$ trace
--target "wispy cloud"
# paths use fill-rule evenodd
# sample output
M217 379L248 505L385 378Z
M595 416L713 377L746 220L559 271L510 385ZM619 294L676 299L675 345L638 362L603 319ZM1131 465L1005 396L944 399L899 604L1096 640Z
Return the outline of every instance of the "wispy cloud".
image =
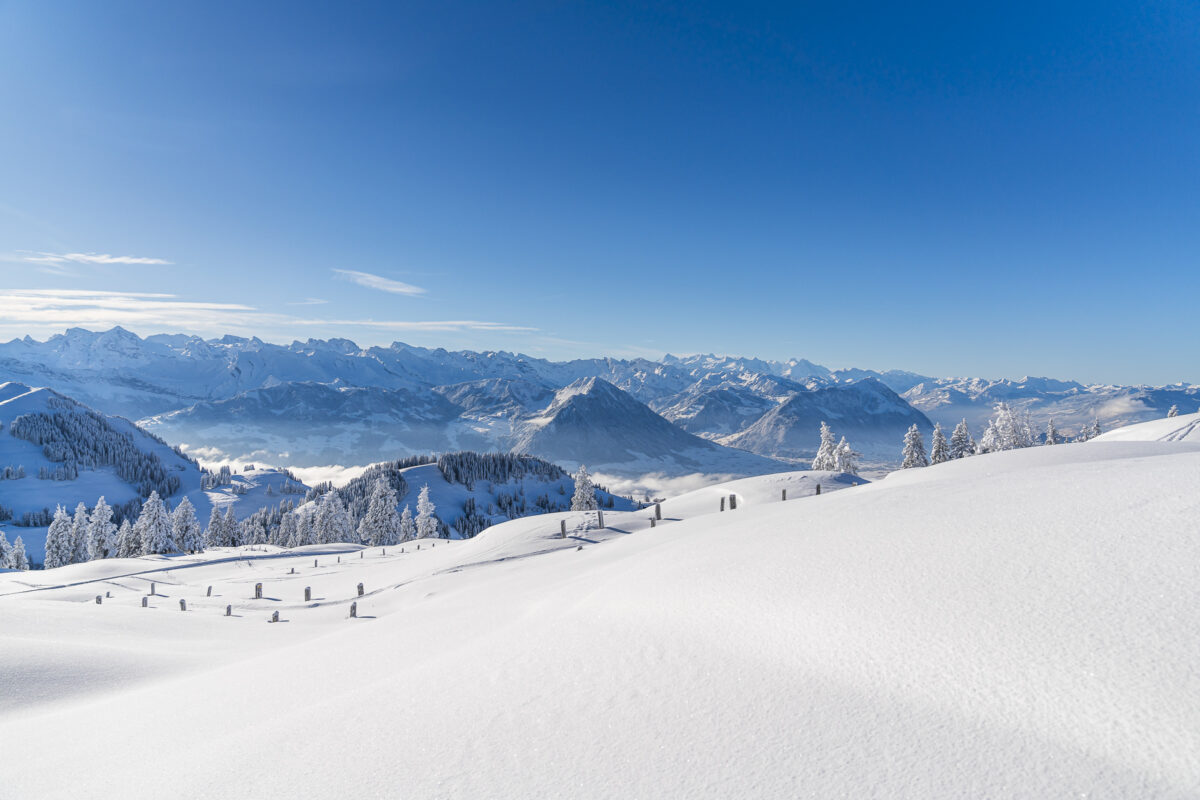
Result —
M281 334L304 336L316 331L335 331L350 328L413 332L532 332L535 328L478 320L395 320L311 318L265 311L243 304L183 300L172 294L64 289L30 289L26 290L0 290L0 335L19 335L34 332L60 331L69 327L105 329L118 325L146 332L192 332L201 334L242 333L254 335Z
M40 264L65 264L70 263L100 265L171 265L170 261L158 258L134 256L116 256L108 254L90 253L58 253L21 251L21 260L31 263Z
M339 269L334 268L333 273L339 277L365 287L390 293L414 296L426 294L425 289L377 275L359 271Z
M296 306L318 305L327 304L329 300L316 298L307 298L302 301L296 301L287 303L287 305Z

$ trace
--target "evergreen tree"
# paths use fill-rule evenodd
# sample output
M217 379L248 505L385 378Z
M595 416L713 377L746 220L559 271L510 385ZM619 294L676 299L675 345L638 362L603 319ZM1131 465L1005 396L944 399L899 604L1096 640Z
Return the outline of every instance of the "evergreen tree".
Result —
M1005 402L1001 401L995 406L996 416L991 420L980 443L980 452L993 452L1011 450L1032 446L1034 435L1027 413L1013 409Z
M380 477L376 482L367 512L358 526L359 539L370 546L392 545L399 541L401 520L396 510L396 497L390 486L384 478Z
M1169 418L1177 417L1179 414L1179 409L1177 405L1173 404L1168 411L1167 416Z
M426 483L419 493L417 505L416 529L418 538L429 538L438 536L438 521L435 515L436 508L429 496L429 488Z
M238 547L245 543L242 539L241 534L241 528L234 513L233 505L231 502L227 507L222 522L222 535L227 547Z
M416 528L410 507L406 504L400 518L400 542L410 541L416 537Z
M209 522L204 535L204 545L205 549L209 549L226 546L224 535L223 519L219 507L214 504L211 510Z
M833 432L828 424L822 420L820 427L821 444L811 466L812 470L832 471L836 468L837 448Z
M902 469L928 466L929 463L922 437L917 425L915 423L910 426L904 438L904 443Z
M134 528L141 541L143 554L160 554L174 552L178 549L172 537L170 518L163 503L155 490L144 503Z
M1053 417L1048 420L1045 436L1045 445L1055 445L1061 442L1060 436L1054 424Z
M835 471L854 475L858 475L857 468L857 460L862 454L854 451L843 436L836 448L833 469Z
M581 465L576 475L574 493L571 503L571 511L587 511L596 509L597 505L594 486L585 466ZM417 511L420 512L420 506Z
M112 511L106 502L105 497L101 496L96 503L89 520L88 544L89 558L93 560L111 558L117 556L117 527L112 521Z
M181 551L187 553L195 553L204 549L203 532L195 513L195 508L185 495L171 515L171 526L174 542Z
M4 530L0 528L0 569L14 569L12 562L12 548L7 540Z
M937 423L934 430L931 447L930 459L933 464L939 464L950 460L950 448L941 427L940 423Z
M315 536L313 519L314 515L310 513L308 514L296 513L296 529L293 547L310 545L315 543Z
M962 419L955 427L950 440L950 459L959 459L967 456L973 454L975 448L965 419Z
M122 522L117 534L117 551L118 557L125 558L138 557L141 553L141 544L140 537L128 518Z
M1095 419L1093 423L1089 438L1090 439L1094 439L1102 434L1102 430L1098 419Z
M295 547L294 542L296 538L297 526L297 516L294 511L290 511L282 515L279 526L275 530L272 538L271 543L279 547Z
M88 548L90 523L87 508L83 502L79 502L74 513L71 529L71 563L82 563L89 560Z
M358 538L346 508L337 491L331 491L324 496L318 508L314 525L317 542L322 544L358 542Z
M9 558L10 568L15 570L26 571L30 569L30 565L22 538L18 534L13 543Z
M45 553L44 566L47 570L71 563L73 552L72 529L72 521L64 508L60 505L56 509L54 517L48 529L45 545Z

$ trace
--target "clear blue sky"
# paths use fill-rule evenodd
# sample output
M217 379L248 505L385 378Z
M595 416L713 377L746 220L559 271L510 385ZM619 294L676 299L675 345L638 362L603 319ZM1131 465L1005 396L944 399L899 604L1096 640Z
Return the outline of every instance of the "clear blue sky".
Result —
M1199 381L1200 213L1200 7L1195 2L674 4L432 3L53 2L0 3L0 336L120 323L133 330L255 333L276 342L312 336L521 351L548 356L712 351L941 374L1015 377L1027 373L1113 382Z

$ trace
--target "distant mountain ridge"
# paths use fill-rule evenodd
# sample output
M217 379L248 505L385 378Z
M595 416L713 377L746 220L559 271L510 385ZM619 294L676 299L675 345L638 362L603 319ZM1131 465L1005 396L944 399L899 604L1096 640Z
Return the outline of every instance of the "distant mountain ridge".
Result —
M0 378L53 387L95 408L139 420L171 442L213 449L225 457L268 458L297 465L348 464L421 452L545 445L568 436L535 430L530 421L544 415L558 392L580 381L601 380L640 405L636 413L610 415L603 429L611 440L629 440L646 419L643 407L686 434L767 457L808 458L816 448L819 415L839 416L828 421L861 452L898 453L903 422L950 426L965 417L978 434L1000 399L1028 411L1036 425L1051 417L1067 433L1098 418L1104 429L1163 415L1173 403L1188 413L1200 402L1200 388L1183 384L1167 387L1096 386L1045 378L1010 380L930 377L899 370L831 369L804 359L781 361L715 355L665 356L662 360L599 358L558 362L505 351L478 352L423 348L396 342L386 347L362 347L347 339L295 341L285 346L231 335L209 340L180 334L139 337L119 327L101 333L74 328L40 343L28 337L0 344ZM672 472L709 459L675 458L661 449L669 439L681 448L685 439L663 433L653 438ZM571 410L573 430L601 431L600 420L579 420ZM882 404L872 381L899 396ZM647 454L629 444L612 451ZM857 385L848 395L829 391Z

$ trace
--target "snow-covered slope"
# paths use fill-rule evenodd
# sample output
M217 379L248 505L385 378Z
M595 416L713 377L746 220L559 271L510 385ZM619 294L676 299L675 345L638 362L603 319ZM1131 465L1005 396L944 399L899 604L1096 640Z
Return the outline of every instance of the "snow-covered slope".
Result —
M750 478L737 511L718 513L707 496L695 499L710 512L692 517L664 503L662 523L650 529L647 510L611 515L607 532L581 530L582 519L568 514L573 538L558 540L555 515L504 523L471 540L399 552L335 552L190 565L192 558L83 565L44 573L0 576L0 737L8 763L3 789L12 797L426 797L1018 797L1191 798L1200 794L1200 557L1193 488L1200 480L1200 447L1183 442L1095 442L998 453L895 474L877 484L779 502L776 490ZM162 593L139 606L151 579ZM162 769L145 768L147 746ZM261 580L265 598L249 600Z
M1112 430L1092 440L1094 442L1144 442L1148 441L1200 443L1200 412L1148 421Z

